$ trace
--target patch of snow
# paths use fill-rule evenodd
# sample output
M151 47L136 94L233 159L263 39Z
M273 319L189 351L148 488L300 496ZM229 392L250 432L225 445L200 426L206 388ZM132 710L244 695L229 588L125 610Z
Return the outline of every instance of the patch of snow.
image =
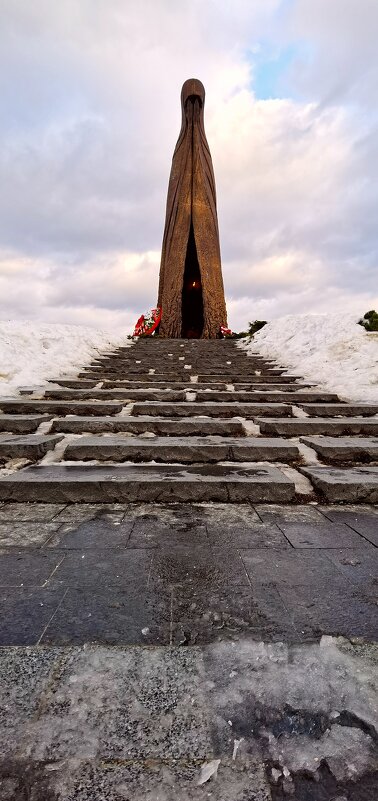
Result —
M255 335L251 341L242 340L239 345L250 353L258 354L284 363L288 369L307 380L315 381L320 388L338 393L342 399L363 402L378 402L378 336L367 332L357 324L358 319L353 313L339 314L287 315L269 323Z
M113 350L120 345L127 346L130 342L118 332L105 331L82 326L55 324L40 324L33 321L0 321L0 396L15 396L19 388L26 385L39 386L49 379L61 375L75 376L75 372L104 352Z

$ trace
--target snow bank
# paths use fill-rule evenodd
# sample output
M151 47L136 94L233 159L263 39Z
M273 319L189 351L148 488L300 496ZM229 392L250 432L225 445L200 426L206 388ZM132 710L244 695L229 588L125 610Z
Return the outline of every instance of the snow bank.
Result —
M342 399L355 401L378 402L378 334L369 334L359 325L354 314L337 314L301 315L288 315L271 322L255 335L251 342L244 340L239 345L251 353L258 353L266 357L274 358L279 363L287 367L289 371L314 382L321 388L338 393Z
M41 386L47 379L65 375L74 376L80 368L86 365L100 353L131 342L119 333L94 329L88 327L56 324L40 324L29 321L0 321L0 396L15 395L20 386Z

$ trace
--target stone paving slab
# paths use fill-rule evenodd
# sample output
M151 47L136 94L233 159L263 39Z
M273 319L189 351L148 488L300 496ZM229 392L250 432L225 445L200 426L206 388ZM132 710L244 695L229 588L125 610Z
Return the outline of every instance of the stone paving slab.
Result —
M174 419L144 416L146 415L117 417L88 417L84 416L72 416L54 420L52 424L52 431L70 433L99 433L110 432L115 434L123 432L138 435L148 432L158 435L175 437L200 436L243 436L245 432L242 422L237 420L218 419L211 419L199 416L195 418L179 418Z
M378 462L378 437L348 437L344 438L326 437L301 437L301 441L316 451L325 462L332 463Z
M29 434L36 432L39 427L42 423L52 419L52 415L43 414L39 415L0 414L0 432L9 432Z
M160 589L134 586L123 587L115 585L101 586L95 591L93 586L71 587L64 589L64 595L40 636L40 643L48 646L91 643L105 644L117 647L127 645L151 646L162 645L169 646L171 638L171 597ZM54 584L54 589L61 593L65 585Z
M255 522L248 525L244 521L240 521L233 524L220 521L220 523L211 522L207 523L206 527L210 544L214 546L227 548L231 547L239 549L264 548L290 548L291 546L288 540L277 525L272 524L266 525L260 522Z
M46 587L32 587L12 587L0 589L0 603L1 607L0 628L0 646L12 645L17 646L38 644L46 629L63 600L68 589L57 586L52 588Z
M111 513L97 517L81 520L62 522L59 518L52 524L53 530L44 544L49 548L54 548L85 551L89 549L123 549L129 546L131 533L135 526L133 519L122 522L123 513ZM139 543L135 543L135 547L140 548L149 547L142 539Z
M84 437L67 445L64 455L65 460L110 460L116 462L128 461L137 462L161 462L198 463L202 462L209 463L223 461L239 462L256 461L273 461L290 462L299 460L298 446L281 439L254 438L250 437L241 438L199 437L173 438L175 437L144 439L136 439L107 436L109 437Z
M279 504L260 504L254 508L258 514L258 519L265 523L273 524L305 522L303 523L313 522L324 523L324 517L320 506L316 503L310 504L300 504L293 506L283 506Z
M234 417L238 416L250 419L263 414L267 417L277 417L281 416L286 417L290 416L292 412L290 404L281 403L242 403L226 402L222 403L208 402L205 401L200 403L190 402L183 403L179 402L175 403L153 402L135 403L133 407L133 415L145 415L167 417L181 417L202 415L220 417Z
M266 419L263 417L258 417L255 421L260 427L261 434L274 434L280 436L287 436L292 437L304 435L315 434L330 436L359 435L378 435L378 419L372 418L314 418L316 419L294 417L288 420L279 418L275 419Z
M32 503L17 502L13 503L8 503L0 504L0 523L9 522L13 523L22 521L37 522L52 522L65 509L66 503ZM94 511L92 507L89 515L93 516Z
M333 580L331 585L324 584L322 591L314 604L314 591L309 583L293 585L282 583L279 589L281 597L296 630L302 631L304 637L310 640L319 637L320 633L331 634L336 631L342 636L357 637L376 642L378 638L378 621L375 601L366 596L359 587L353 584L347 589L344 582Z
M193 643L244 637L248 633L261 638L299 642L322 633L322 614L316 612L325 597L335 619L332 631L329 613L326 631L347 634L348 619L351 633L365 635L377 623L376 601L377 550L367 538L345 522L328 520L324 514L333 514L329 507L320 507L319 517L310 519L305 510L319 511L316 507L236 504L110 504L73 504L55 512L52 522L17 521L18 504L6 504L8 522L0 523L0 585L2 582L0 644L34 644L42 638L46 644L83 643L90 640L115 644ZM295 617L294 595L290 595L286 608L281 589L306 586L305 611ZM274 515L275 522L258 522L263 515ZM341 617L336 615L338 599L345 606ZM378 515L364 511L364 519L375 520Z
M43 502L78 502L163 501L175 500L181 502L207 500L236 502L248 500L255 502L291 502L295 496L294 483L275 467L224 466L220 465L176 466L157 465L151 466L124 466L114 465L107 467L95 465L84 467L48 465L31 467L0 479L0 500L17 500L22 496L25 500Z
M19 521L17 522L8 520L7 522L0 522L0 555L2 549L6 547L19 548L32 546L41 547L49 543L60 526L60 522L41 522Z
M0 408L4 411L23 414L30 412L65 415L72 414L95 415L100 415L117 414L123 409L123 402L99 401L66 401L37 399L33 400L29 399L0 399Z
M301 467L300 469L305 475L309 477L313 484L325 497L329 502L345 502L352 503L357 502L378 503L378 467L367 467L356 467L343 469L322 467Z
M346 524L368 541L378 547L378 509L372 507L365 509L362 507L348 507L347 509L331 507L328 507L323 510L323 514L329 519L337 523L341 522Z
M153 553L148 549L133 549L106 547L102 544L98 547L86 548L83 553L80 549L68 549L62 552L59 548L45 549L36 555L36 564L41 575L45 574L51 565L53 566L47 577L51 579L50 586L58 584L67 587L83 588L87 587L98 588L121 587L125 590L142 590L149 582L152 567ZM7 556L14 562L13 570L22 577L22 567L15 564L15 556L11 553L4 556L4 561ZM25 565L28 556L26 553L24 559Z
M295 548L310 548L323 549L346 548L362 548L366 547L371 554L371 558L374 559L375 550L368 541L362 540L360 536L346 525L342 523L338 524L327 522L322 523L302 523L279 523L278 525L291 545ZM378 562L376 562L376 571L378 577Z
M28 585L37 587L44 585L55 572L64 559L58 551L38 550L22 548L21 550L16 550L8 551L2 550L0 556L0 588L11 587L20 587Z
M371 416L378 415L378 404L359 403L334 403L331 405L319 403L308 403L304 401L296 404L311 416L322 417L338 417L336 416L347 417Z
M17 435L0 437L0 462L5 462L12 459L23 458L27 459L31 461L36 461L41 458L49 451L55 448L56 444L64 438L58 435L44 435L32 434L30 435Z

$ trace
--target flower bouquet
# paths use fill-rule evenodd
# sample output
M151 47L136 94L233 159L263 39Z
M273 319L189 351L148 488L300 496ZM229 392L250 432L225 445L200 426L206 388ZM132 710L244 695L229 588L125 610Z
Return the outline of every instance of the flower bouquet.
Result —
M220 337L223 338L231 337L234 335L233 334L232 330L228 328L224 325L221 325L220 328Z
M151 310L152 311L145 315L142 314L136 323L134 331L133 336L151 336L158 326L161 320L162 311L160 307L155 308Z

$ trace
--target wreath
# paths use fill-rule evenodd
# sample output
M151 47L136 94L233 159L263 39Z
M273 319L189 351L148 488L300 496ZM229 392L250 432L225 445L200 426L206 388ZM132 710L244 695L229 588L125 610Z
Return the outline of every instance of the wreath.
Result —
M139 318L135 326L133 336L151 336L161 322L162 311L160 307L151 310L151 312L145 315L142 314Z

